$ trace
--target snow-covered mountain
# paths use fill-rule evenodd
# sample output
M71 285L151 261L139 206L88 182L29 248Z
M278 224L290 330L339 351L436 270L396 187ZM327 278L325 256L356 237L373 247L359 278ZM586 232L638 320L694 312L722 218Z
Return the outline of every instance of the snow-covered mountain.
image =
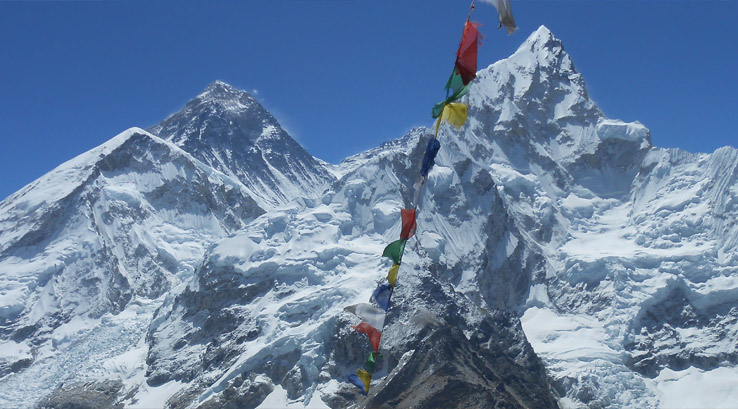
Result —
M267 399L263 407L282 407L287 404L342 407L361 401L353 386L345 382L346 374L354 372L368 350L368 342L349 328L353 321L342 312L351 303L366 301L389 266L379 255L384 245L399 236L398 210L412 193L404 188L412 185L424 143L431 133L417 129L399 143L375 150L320 199L299 201L263 215L236 235L217 244L209 253L187 289L158 311L148 335L147 376L150 387L176 385L179 390L172 399L176 407L201 404L218 408L237 395L243 407L252 407ZM391 316L385 329L382 350L387 359L384 380L374 388L369 406L467 407L473 402L487 401L515 407L554 407L542 366L531 350L514 315L500 311L486 312L454 289L442 275L447 274L425 250L440 254L430 241L440 237L431 230L416 251L407 250ZM455 359L463 354L468 360Z
M63 164L0 203L0 286L2 293L0 323L5 351L17 351L1 356L0 375L26 367L36 359L50 353L48 348L68 341L66 333L108 314L118 314L137 298L154 299L165 294L182 279L190 277L209 243L239 229L264 212L254 201L242 184L206 166L181 149L140 129L131 128L102 145Z
M473 87L470 99L475 110L473 121L461 137L476 143L480 135L494 136L491 144L480 143L491 151L491 173L515 222L525 233L526 248L537 249L545 261L516 301L527 336L544 361L568 407L724 407L731 393L720 378L736 380L736 315L738 311L736 253L736 195L738 188L736 149L725 147L710 155L652 148L648 130L637 123L626 124L604 118L588 98L582 82L559 40L542 27L513 56L481 72L479 82L489 78L500 85L494 92Z
M209 166L243 183L249 190L251 195L262 208L269 209L301 196L317 196L335 179L322 163L308 153L284 130L273 116L257 101L247 93L220 81L215 81L181 110L148 130L154 134L175 144Z
M0 290L2 294L2 364L0 406L27 407L43 398L42 408L65 405L190 408L357 407L509 407L564 408L723 407L738 400L733 386L738 378L738 227L738 150L726 147L707 155L652 147L649 131L641 124L608 119L591 99L562 42L542 26L511 56L480 71L467 98L470 119L460 131L444 126L439 137L442 147L419 202L418 231L406 250L381 345L382 355L368 398L363 398L343 379L360 365L370 349L364 336L350 329L357 319L344 313L343 306L366 301L386 273L390 261L379 257L384 246L399 236L399 209L410 204L424 146L432 134L425 128L412 129L406 136L345 160L330 171L302 150L250 96L223 83L214 83L181 111L150 130L165 141L136 128L69 162L0 203ZM290 151L289 160L274 153Z
M29 391L45 390L76 372L61 358L84 354L86 344L101 342L96 346L105 357L130 348L143 334L155 307L180 283L189 280L210 244L237 231L275 204L266 199L285 202L299 196L313 196L334 180L323 166L286 134L275 120L247 95L216 81L184 109L208 124L200 134L211 142L206 152L194 151L201 160L170 142L134 127L102 145L67 162L0 203L0 333L3 352L0 356L0 377L15 373L3 380L9 391L0 406L19 405L27 400ZM221 135L207 127L223 120L253 122L251 132L260 132L250 151L268 157L273 154L265 149L279 149L280 160L290 159L290 166L229 154L244 144L227 143L232 134ZM246 169L265 183L247 185L234 176ZM107 327L109 337L100 335L101 326L111 319L126 328ZM293 186L284 183L271 192L267 185L288 176ZM228 157L229 161L211 166L203 161L214 157ZM131 314L139 321L133 328L119 318ZM177 132L176 113L168 121L168 130ZM230 105L221 94L233 91ZM242 126L235 138L246 136L246 129ZM186 138L176 140L187 148ZM254 105L249 109L243 108L246 101ZM281 166L281 171L274 170L273 164ZM48 364L32 365L39 360ZM44 394L32 393L38 399ZM89 363L100 364L92 358ZM269 127L271 134L262 131Z

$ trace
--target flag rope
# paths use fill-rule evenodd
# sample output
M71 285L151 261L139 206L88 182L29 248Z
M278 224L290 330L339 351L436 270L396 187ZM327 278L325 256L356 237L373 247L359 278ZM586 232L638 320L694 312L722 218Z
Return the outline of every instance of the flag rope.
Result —
M385 247L382 256L392 259L392 265L387 275L387 284L380 285L373 293L369 301L379 306L379 308L365 302L344 308L363 320L360 324L352 327L358 332L366 334L373 349L364 363L363 367L348 376L348 381L357 386L363 395L368 395L376 360L384 356L378 352L387 312L391 306L391 297L396 286L398 274L407 241L416 233L418 207L421 193L440 147L438 136L441 125L446 122L460 129L467 120L467 104L454 102L467 94L471 81L476 77L477 51L480 35L477 28L479 24L470 22L471 15L475 7L475 0L472 0L457 54L454 69L446 85L446 99L434 105L431 117L436 118L434 136L428 142L424 156L420 165L419 177L413 187L417 186L410 209L401 209L401 229L400 238ZM505 24L510 34L515 28L508 0L500 0L506 4L505 13ZM501 24L504 20L499 6L495 3ZM418 239L415 243L417 251ZM453 93L449 96L451 89Z

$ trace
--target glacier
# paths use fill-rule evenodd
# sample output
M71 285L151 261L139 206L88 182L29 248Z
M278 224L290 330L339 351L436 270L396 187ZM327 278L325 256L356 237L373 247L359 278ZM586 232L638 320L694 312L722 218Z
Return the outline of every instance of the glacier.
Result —
M480 407L643 408L737 407L738 353L738 227L738 150L728 146L709 154L654 147L644 124L607 118L587 93L584 80L558 38L543 26L529 36L514 54L479 71L468 96L469 120L460 131L444 126L439 135L442 146L418 205L418 232L408 243L380 348L382 352L369 396L364 399L343 379L363 362L369 342L351 329L357 319L343 312L344 306L367 301L390 265L378 256L399 234L399 209L411 205L419 162L432 130L416 127L402 137L332 165L311 157L251 95L218 81L210 85L182 109L146 131L135 127L58 167L0 203L0 407L60 407L68 404L139 408L292 407Z

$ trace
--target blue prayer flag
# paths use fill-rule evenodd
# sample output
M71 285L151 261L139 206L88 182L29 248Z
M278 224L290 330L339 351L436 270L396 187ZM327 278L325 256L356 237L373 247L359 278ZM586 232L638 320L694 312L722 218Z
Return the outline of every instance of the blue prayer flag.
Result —
M429 142L424 156L420 173L423 177L427 177L428 174L434 165L435 158L440 148L440 142L436 138L432 138Z
M373 294L371 299L379 305L384 311L388 311L391 296L393 291L392 287L388 284L383 284L376 289Z
M349 381L358 387L363 395L367 395L363 381L355 374L350 374L348 377Z

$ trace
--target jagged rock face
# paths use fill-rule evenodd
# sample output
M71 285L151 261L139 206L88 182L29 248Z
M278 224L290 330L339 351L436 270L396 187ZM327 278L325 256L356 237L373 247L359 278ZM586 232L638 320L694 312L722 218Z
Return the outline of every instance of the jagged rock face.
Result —
M64 385L54 391L54 393L42 400L36 407L38 409L95 409L100 408L123 409L123 405L115 402L118 400L118 395L123 387L122 381L104 381L102 382L94 382L78 383L71 385Z
M396 336L410 325L420 325L421 329L410 338L406 337L388 361L391 369L387 377L374 390L363 404L367 407L385 408L400 407L449 408L485 407L496 408L556 408L557 404L551 393L543 365L526 340L516 316L509 312L480 310L473 306L464 306L466 300L447 285L440 285L435 276L418 274L419 282L408 281L421 291L402 299L397 313L404 315L395 317L401 323L390 329L389 335ZM418 304L417 300L433 300Z
M186 105L184 109L149 129L150 132L174 143L211 167L237 179L250 189L252 197L264 208L271 208L300 196L317 196L335 179L322 164L308 153L284 131L275 118L247 93L222 82L216 81L208 86L204 91Z
M162 308L149 336L149 383L156 385L178 380L193 386L170 399L170 407L221 407L235 400L246 407L254 407L279 386L289 399L319 401L336 409L358 404L368 407L437 407L462 408L482 402L491 407L556 407L543 366L526 340L517 318L511 313L482 310L452 288L430 264L408 250L404 263L408 270L402 273L382 340L382 353L386 359L377 365L377 383L366 401L351 386L338 382L362 363L368 350L367 340L349 327L357 323L340 311L362 286L370 289L376 285L370 274L382 267L374 255L350 249L358 239L348 228L345 235L339 232L341 224L352 224L345 214L331 211L338 203L305 203L312 216L325 219L327 226L309 226L294 208L272 219L260 218L254 226L215 247L197 276L201 277L167 307ZM286 246L304 247L298 237L321 238L330 233L341 236L338 247L302 251L282 260ZM345 273L357 269L361 277L349 279ZM284 245L273 245L284 240L282 235L294 237ZM340 387L336 393L323 393L324 388Z

